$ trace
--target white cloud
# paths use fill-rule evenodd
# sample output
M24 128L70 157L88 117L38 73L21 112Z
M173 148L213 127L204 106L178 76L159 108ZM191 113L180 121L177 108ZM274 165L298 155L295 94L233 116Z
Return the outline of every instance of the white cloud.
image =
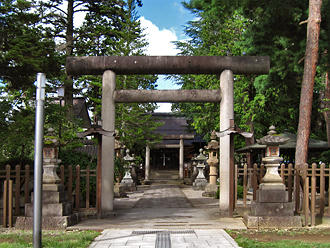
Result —
M149 44L146 50L146 55L156 56L154 55L163 56L168 56L175 55L180 51L176 47L172 42L178 40L176 33L172 28L171 30L165 29L161 30L154 24L151 21L147 20L142 16L140 18L141 26L144 30L144 34L146 34L146 39L148 40ZM170 103L157 103L158 107L154 112L171 112L171 108L172 104ZM158 79L158 84L162 84L160 88L166 88L170 89L174 87L172 82L168 81L165 82L164 78L161 75L159 81Z
M149 45L147 48L146 53L148 55L156 55L160 56L171 55L176 55L179 51L172 42L173 41L177 41L178 39L175 32L172 30L165 29L161 30L154 24L151 21L147 20L142 16L141 18L140 16L141 27L146 30L143 31L146 36L147 41L148 39Z
M154 111L156 112L161 113L171 112L171 108L172 104L170 103L157 103L158 108Z

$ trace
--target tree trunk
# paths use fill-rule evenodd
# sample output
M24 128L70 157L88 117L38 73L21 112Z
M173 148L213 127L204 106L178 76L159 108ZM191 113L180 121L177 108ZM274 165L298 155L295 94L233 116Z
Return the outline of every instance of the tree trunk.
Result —
M325 81L325 85L324 96L322 100L323 104L323 112L324 118L326 125L327 136L328 146L330 146L330 86L329 71L326 72Z
M72 56L73 52L73 21L74 7L73 9L74 0L68 0L67 15L67 20L66 41L66 55L68 56ZM65 104L70 107L70 111L73 104L73 77L69 75L68 74L67 79L65 85Z
M321 17L321 10L322 0L309 0L309 16L307 30L307 36L306 49L304 63L304 72L302 86L301 90L300 109L298 129L296 149L295 160L295 166L300 165L307 162L308 156L308 145L310 133L311 121L312 106L313 98L313 92L316 70L317 63L318 59L318 47L320 27Z

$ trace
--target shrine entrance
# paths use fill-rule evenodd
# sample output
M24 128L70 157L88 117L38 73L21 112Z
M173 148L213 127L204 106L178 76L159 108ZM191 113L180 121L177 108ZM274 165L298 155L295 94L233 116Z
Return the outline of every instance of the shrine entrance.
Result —
M270 61L269 57L246 56L242 57L200 56L124 56L120 57L114 56L104 57L99 56L95 57L68 57L66 63L66 70L68 75L103 75L102 84L102 109L103 129L110 131L115 131L115 103L172 102L170 103L187 102L220 102L220 132L229 128L231 119L234 119L234 74L268 74L270 66ZM214 90L116 90L116 75L123 75L170 74L220 74L220 90ZM101 206L102 216L107 216L107 214L113 212L114 186L114 164L115 152L114 147L115 141L114 137L108 137L102 136L101 197ZM230 195L230 183L234 178L230 179L230 171L233 170L233 161L230 160L230 136L228 135L220 138L219 168L220 174L220 198L219 203L220 213L224 216L229 216L230 200L234 197Z

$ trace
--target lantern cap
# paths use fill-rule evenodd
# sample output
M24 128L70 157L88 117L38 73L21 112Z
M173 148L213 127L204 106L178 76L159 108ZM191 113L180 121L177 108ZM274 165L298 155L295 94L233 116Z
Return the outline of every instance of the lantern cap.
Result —
M203 161L207 159L203 154L203 150L201 147L199 150L200 154L196 157L196 160L201 161Z
M211 141L206 145L208 146L204 146L205 149L210 150L215 150L219 149L219 143L216 139L217 137L217 133L216 135L215 129L211 134Z
M289 138L285 138L281 135L276 133L278 132L275 131L275 126L271 125L269 129L270 129L267 136L262 137L259 141L259 139L256 140L258 144L270 146L277 146L285 144L291 139Z
M129 155L130 151L128 148L126 151L126 156L124 158L125 161L134 161L137 160L133 157L132 157Z

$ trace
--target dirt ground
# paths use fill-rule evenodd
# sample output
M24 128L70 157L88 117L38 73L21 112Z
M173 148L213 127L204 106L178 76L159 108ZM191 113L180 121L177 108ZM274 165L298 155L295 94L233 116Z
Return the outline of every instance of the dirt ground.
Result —
M292 240L308 242L330 243L330 228L301 228L303 229L273 230L244 230L236 231L229 234L234 238L239 234L249 239L258 241L262 242L266 242L286 240Z

